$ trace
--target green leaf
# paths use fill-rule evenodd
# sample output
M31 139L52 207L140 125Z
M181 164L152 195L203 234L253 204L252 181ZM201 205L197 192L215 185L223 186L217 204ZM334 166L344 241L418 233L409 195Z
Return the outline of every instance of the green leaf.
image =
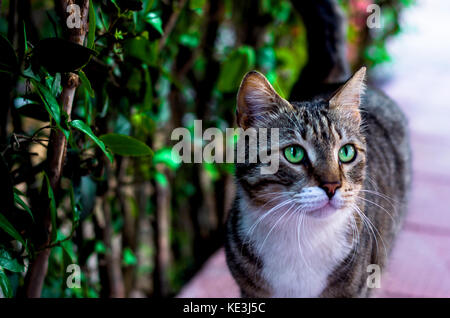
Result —
M207 173L214 182L220 178L220 173L217 168L217 166L213 163L205 163L207 162L203 163L203 166Z
M14 199L16 203L17 204L23 208L31 217L33 220L34 222L34 218L32 213L30 209L27 205L21 198L20 196L22 193L18 190L14 188Z
M87 47L93 49L93 48L95 44L95 39L96 23L95 10L94 6L93 1L89 1L89 30L87 40Z
M6 274L2 268L0 268L0 287L5 298L12 298L13 294L12 292L12 288L8 278L6 275Z
M115 133L111 133L100 136L100 138L113 153L123 156L149 156L153 155L153 151L146 144L141 141L129 136Z
M199 14L202 14L203 12L203 7L205 6L206 0L192 0L190 1L189 2L189 8Z
M167 188L169 183L166 176L162 173L160 172L156 172L154 177L156 182L164 188Z
M53 190L49 181L48 175L44 173L44 175L46 182L47 191L48 197L50 200L50 204L51 222L52 226L51 237L51 242L55 242L57 238L57 223L56 225L57 214L56 201L54 195Z
M70 194L70 199L72 211L72 218L73 226L75 226L75 224L79 222L80 218L81 212L77 203L75 199L74 189L72 184L70 184L70 190L69 188Z
M200 41L198 34L186 34L188 33L180 35L179 40L180 44L184 45L191 48L195 48L199 45Z
M276 63L277 63L275 51L273 47L269 46L265 46L258 49L256 58L257 60L257 64L262 68L267 71L274 70L276 67Z
M379 64L390 61L391 57L383 42L378 42L380 43L375 43L368 46L365 50L364 54L365 58L372 62L374 65Z
M59 95L62 90L61 87L61 74L57 72L53 79L51 83L51 86L48 87L51 88L51 93L54 97L55 96Z
M28 50L27 35L26 30L25 21L23 21L23 26L24 42L24 54L26 54Z
M72 248L72 242L70 241L65 241L60 244L62 248L63 252L63 256L65 267L66 269L68 265L73 264L76 258Z
M149 65L156 65L157 55L157 47L156 42L153 43L141 36L125 40L123 45L123 49L126 55L137 59Z
M123 32L120 30L116 29L114 35L115 39L118 40L123 40Z
M0 249L0 267L2 267L12 272L23 272L25 271L25 267L19 263L16 259L13 259L7 251L3 249Z
M172 150L169 148L162 148L162 149L157 150L153 158L153 163L155 164L162 163L164 164L172 170L176 170L180 165L178 158L174 158L173 155Z
M136 265L137 263L137 259L136 257L130 248L126 247L123 251L123 264L126 266Z
M47 111L51 117L55 120L56 124L61 131L65 135L66 139L69 139L69 131L61 126L61 110L58 102L49 89L44 86L34 79L30 79L34 86L36 87L38 94L41 98Z
M117 30L117 28L115 33L114 31L114 38L117 40L123 40L123 32L121 30Z
M26 79L33 79L38 80L40 79L38 75L37 75L33 72L33 68L32 65L30 65L25 69L23 70L21 76L25 78Z
M144 77L146 86L143 104L145 109L151 109L151 108L153 104L153 87L151 79L149 70L147 65L143 66L144 72Z
M70 126L79 130L83 132L89 136L100 148L105 154L112 164L113 160L113 155L106 149L105 145L102 140L101 140L96 136L95 136L90 127L80 120L72 120L69 124Z
M59 38L47 38L42 40L38 43L33 51L33 56L36 58L40 65L44 66L50 73L54 73L58 72L63 73L68 72L72 72L81 68L88 63L92 55L97 55L97 52L91 49L67 40Z
M97 241L95 244L95 245L94 249L96 253L101 254L105 254L107 250L106 246L105 245L102 241Z
M59 104L56 99L46 87L35 80L31 78L31 81L36 88L39 95L44 103L44 105L46 109L50 116L54 119L58 126L59 124L60 126L61 118L61 112Z
M94 97L95 95L95 94L94 90L93 90L90 82L85 74L81 69L79 72L78 70L78 74L81 80L81 81L84 85L89 94L89 96Z
M152 135L156 128L156 123L154 119L153 120L152 115L150 111L146 112L137 112L132 115L130 119L133 126L136 127L145 134L150 135Z
M239 87L240 81L245 73L253 69L255 64L255 53L252 47L247 46L243 46L232 52L222 65L220 74L219 75L217 87L219 91L224 92L232 92L236 91Z
M151 25L162 35L163 33L162 25L162 21L160 17L157 13L153 12L150 12L146 15L145 20L145 21Z
M12 237L20 242L25 245L25 242L23 238L6 218L3 214L0 213L0 228L2 229Z

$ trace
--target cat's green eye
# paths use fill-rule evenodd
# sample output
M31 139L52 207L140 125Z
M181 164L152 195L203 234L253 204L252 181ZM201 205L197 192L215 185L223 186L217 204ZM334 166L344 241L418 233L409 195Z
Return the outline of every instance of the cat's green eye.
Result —
M284 149L284 154L286 158L289 162L294 163L294 164L299 163L304 159L305 155L305 151L301 146L295 145L293 146L289 146Z
M340 148L338 155L340 162L344 163L348 163L352 161L355 158L356 154L356 150L354 146L350 144L347 144Z

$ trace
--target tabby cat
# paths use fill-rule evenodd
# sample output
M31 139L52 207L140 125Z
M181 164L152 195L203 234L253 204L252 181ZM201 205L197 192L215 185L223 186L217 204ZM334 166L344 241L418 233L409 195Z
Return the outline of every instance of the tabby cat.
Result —
M275 174L261 174L260 163L236 163L237 194L228 218L226 247L227 263L240 288L243 297L368 297L373 290L368 282L374 264L383 270L404 216L410 179L410 156L406 118L394 102L380 92L370 89L364 90L365 67L360 69L336 91L323 91L309 101L289 102L278 95L263 75L253 71L244 76L237 98L237 123L242 128L279 128L279 144L270 146L279 156L279 168Z

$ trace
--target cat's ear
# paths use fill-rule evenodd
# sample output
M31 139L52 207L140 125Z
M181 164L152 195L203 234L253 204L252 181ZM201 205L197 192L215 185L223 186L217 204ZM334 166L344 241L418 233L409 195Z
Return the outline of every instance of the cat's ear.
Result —
M352 109L357 111L360 105L361 101L361 97L364 92L365 88L365 83L364 83L366 71L366 67L362 67L339 89L329 101L330 108L335 108Z
M276 93L276 92L264 75L256 71L248 72L243 79L237 96L237 109L236 107L237 122L238 126L244 129L251 127L263 126L265 121L271 114L275 114L283 110L294 110L291 104Z

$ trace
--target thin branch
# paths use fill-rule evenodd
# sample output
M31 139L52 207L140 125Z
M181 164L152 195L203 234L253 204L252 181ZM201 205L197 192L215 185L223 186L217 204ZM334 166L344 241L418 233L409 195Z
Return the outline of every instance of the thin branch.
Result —
M50 136L47 155L47 174L54 193L59 193L60 181L66 154L67 145L67 141L63 133L57 130L52 130ZM51 248L45 248L39 252L31 263L26 276L24 288L26 297L40 297L45 277L47 273L48 265L48 259L50 254ZM62 82L63 89L59 99L63 112L67 113L69 121L70 119L75 93L79 83L78 75L73 73L63 75ZM88 26L89 0L83 0L80 5L81 9L81 28L66 29L69 40L80 45L83 45ZM51 245L50 238L50 234L52 230L51 221L51 215L48 205L38 211L40 221L36 226L42 226L46 237L43 243L37 249ZM60 2L55 1L56 6L61 10L62 21L66 21L68 14L66 8L72 4L79 4L72 0L60 0Z
M188 0L181 0L179 4L177 9L174 10L168 21L164 30L162 38L161 38L159 43L158 50L160 51L165 47L167 40L168 37L171 33L175 26L181 12L185 5L187 1Z

